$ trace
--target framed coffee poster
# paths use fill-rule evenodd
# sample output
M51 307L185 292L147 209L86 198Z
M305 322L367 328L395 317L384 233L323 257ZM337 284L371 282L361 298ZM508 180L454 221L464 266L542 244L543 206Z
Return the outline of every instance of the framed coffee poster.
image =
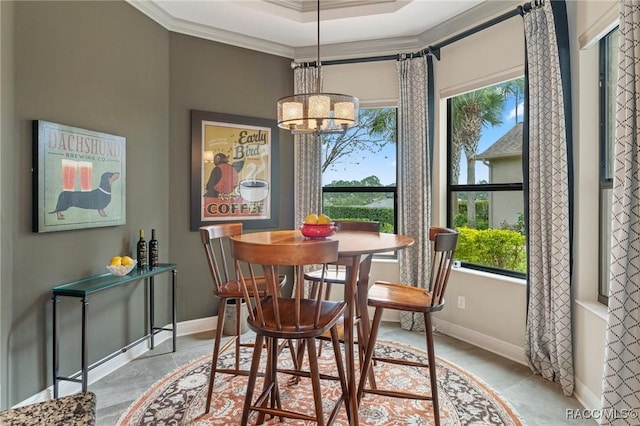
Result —
M192 118L191 217L191 230L196 231L199 227L213 222L228 221L242 221L247 228L277 227L276 204L273 197L277 194L277 178L274 174L274 161L277 157L276 122L272 120L193 110L191 114Z
M38 233L120 225L126 224L126 139L123 137L41 120L33 120L33 231Z

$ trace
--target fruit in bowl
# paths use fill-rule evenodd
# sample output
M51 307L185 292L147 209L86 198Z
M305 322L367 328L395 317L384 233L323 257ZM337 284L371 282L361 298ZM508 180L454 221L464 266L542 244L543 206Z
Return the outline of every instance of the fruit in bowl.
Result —
M116 256L112 257L107 268L111 273L117 276L123 276L129 273L135 266L137 262L130 257L125 255L126 256Z
M333 225L333 223L330 217L324 214L310 214L308 215L307 215L304 222L305 224L316 225Z
M303 236L310 238L325 238L334 234L336 230L334 224L329 217L323 214L318 215L316 214L310 214L305 217L305 222L300 229Z

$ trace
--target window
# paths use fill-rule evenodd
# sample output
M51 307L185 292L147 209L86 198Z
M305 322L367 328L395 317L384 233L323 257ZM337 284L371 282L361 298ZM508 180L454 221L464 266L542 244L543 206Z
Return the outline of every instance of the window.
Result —
M522 161L524 96L524 77L453 97L448 100L448 225L460 231L460 237L455 257L465 267L506 275L524 278L527 270L526 257L526 239L524 223L524 211Z
M323 212L335 220L372 220L381 222L381 232L395 232L397 196L396 185L397 178L396 167L397 108L361 108L359 112L359 124L343 134L331 134L323 135L322 179L323 185Z
M600 88L600 137L600 151L599 194L600 198L599 255L600 260L599 275L599 293L598 300L607 305L609 290L610 256L611 212L613 190L615 120L616 108L616 89L618 74L618 30L614 29L600 41L600 58L599 62Z

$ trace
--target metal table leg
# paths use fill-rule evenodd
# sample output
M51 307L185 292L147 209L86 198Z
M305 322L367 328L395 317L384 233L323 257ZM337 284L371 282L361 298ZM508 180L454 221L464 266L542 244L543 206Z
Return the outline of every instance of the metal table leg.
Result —
M172 326L173 348L173 352L176 352L176 348L177 326L176 301L176 290L177 270L173 268L172 273Z
M90 300L86 296L82 298L82 339L81 343L82 349L81 365L82 373L82 392L87 392L88 382L88 353L87 330L87 308Z
M58 384L59 362L59 335L58 312L58 306L59 298L56 294L52 297L52 301L53 329L52 334L53 342L53 346L52 350L53 354L52 366L53 372L53 386L54 398L58 398Z
M151 342L150 347L152 351L154 348L154 337L155 333L154 318L154 300L155 302L154 293L154 276L149 276L149 308L150 340Z

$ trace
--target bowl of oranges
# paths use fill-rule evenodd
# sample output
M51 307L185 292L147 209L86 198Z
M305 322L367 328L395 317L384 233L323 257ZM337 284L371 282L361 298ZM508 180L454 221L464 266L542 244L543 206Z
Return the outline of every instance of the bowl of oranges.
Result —
M116 256L112 257L110 262L107 268L113 275L119 276L123 276L128 274L136 265L137 261L126 255L124 256Z
M328 215L320 214L310 214L306 216L304 224L300 228L302 235L308 238L325 238L334 234L336 230L334 223Z

